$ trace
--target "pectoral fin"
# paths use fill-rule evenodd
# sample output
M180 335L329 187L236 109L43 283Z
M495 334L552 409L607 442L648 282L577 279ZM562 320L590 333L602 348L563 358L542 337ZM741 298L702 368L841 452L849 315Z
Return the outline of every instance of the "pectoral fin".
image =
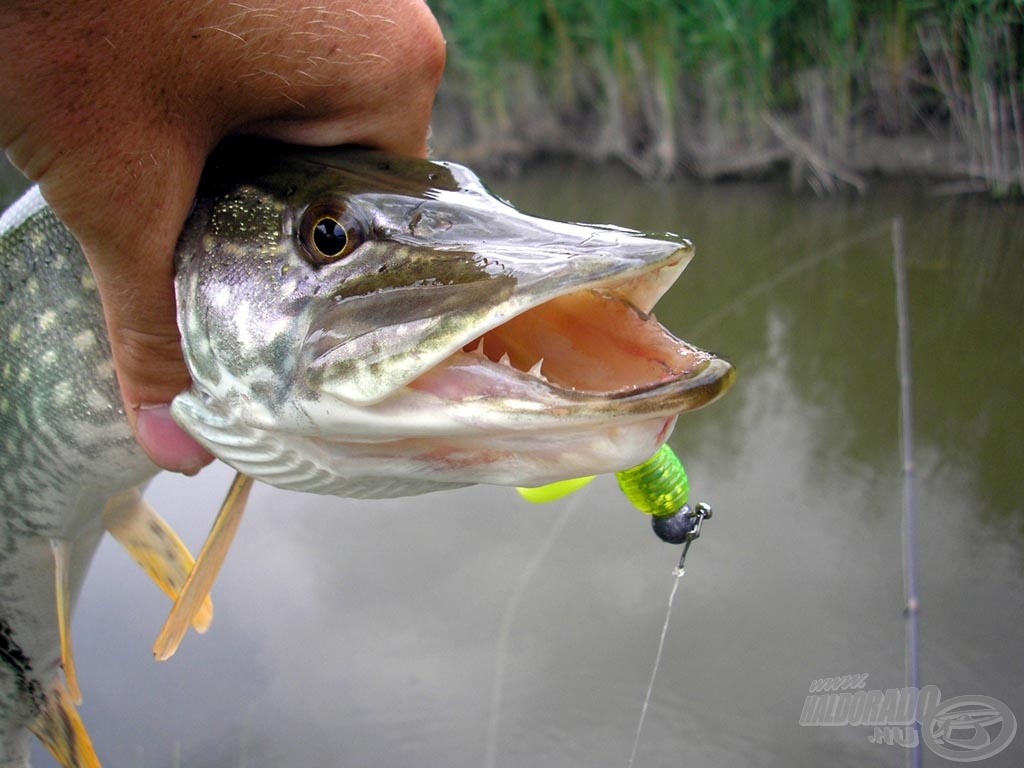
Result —
M110 498L103 514L103 525L172 601L177 599L194 565L194 559L186 546L172 529L145 500L137 489L132 489ZM208 596L201 603L192 619L192 624L197 632L204 633L209 627L213 618L212 600Z
M164 661L175 653L196 613L207 599L239 526L253 482L251 477L238 472L224 501L208 537L185 584L176 601L154 646L154 654L157 660Z
M29 727L32 732L47 748L59 764L65 768L102 768L88 734L69 693L61 684L48 694L44 709L39 716Z

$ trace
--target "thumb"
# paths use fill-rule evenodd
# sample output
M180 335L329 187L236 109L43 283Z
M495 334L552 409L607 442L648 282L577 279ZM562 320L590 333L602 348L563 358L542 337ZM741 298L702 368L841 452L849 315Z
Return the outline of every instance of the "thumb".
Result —
M162 157L150 156L129 168L97 175L115 182L99 191L65 178L57 180L49 190L44 179L41 189L57 213L78 237L95 278L103 306L114 363L126 413L139 444L156 464L163 468L193 474L213 458L170 418L169 402L190 385L190 376L185 365L177 325L173 277L175 244L193 200L204 154L176 151L165 142Z
M104 309L115 367L126 413L138 443L156 464L166 469L193 474L212 460L212 456L177 425L171 417L169 404L174 396L188 388L190 379L182 354L180 338L175 320L175 307L172 269L161 269L162 263L153 263L150 271L136 275L124 275L100 265L93 269ZM90 263L105 264L102 260L90 259Z

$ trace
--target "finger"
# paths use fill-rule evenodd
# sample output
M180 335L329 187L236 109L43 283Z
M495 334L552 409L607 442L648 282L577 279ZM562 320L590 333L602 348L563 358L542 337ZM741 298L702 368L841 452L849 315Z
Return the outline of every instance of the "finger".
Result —
M402 154L425 156L432 108L445 63L445 41L436 19L422 0L326 0L315 5L302 4L285 17L268 17L240 11L223 28L243 34L246 28L258 42L231 52L229 36L220 56L219 72L229 72L247 87L217 94L217 107L225 110L227 131L258 134L292 143L318 145L361 144ZM290 51L290 56L263 56L269 50Z
M160 154L150 153L118 168L97 168L92 178L111 180L100 195L77 180L55 178L51 204L78 237L92 269L102 301L115 366L127 416L141 446L155 463L167 469L193 474L213 458L171 420L167 403L190 385L177 328L173 279L173 250L192 201L204 154L177 147L166 135L145 143L161 147ZM42 188L45 196L49 179L45 180Z

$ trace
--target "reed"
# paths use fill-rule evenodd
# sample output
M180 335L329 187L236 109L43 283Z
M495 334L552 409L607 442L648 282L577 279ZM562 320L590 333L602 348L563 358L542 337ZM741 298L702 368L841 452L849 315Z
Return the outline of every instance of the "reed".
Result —
M861 148L875 138L924 138L943 147L941 169L999 195L1021 195L1024 183L1024 0L611 0L605 3L563 0L437 0L432 4L449 39L452 83L472 104L473 141L519 146L525 151L564 151L619 158L647 176L666 176L683 168L708 177L769 170L782 162L798 163L793 147L806 146L839 172L859 163ZM769 126L773 121L800 140L786 144ZM921 169L911 156L906 165Z

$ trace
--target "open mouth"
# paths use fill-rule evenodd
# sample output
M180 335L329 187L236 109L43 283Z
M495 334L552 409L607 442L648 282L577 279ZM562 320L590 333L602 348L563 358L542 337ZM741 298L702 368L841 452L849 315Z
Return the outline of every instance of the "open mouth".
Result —
M710 356L675 338L651 316L643 313L624 298L596 291L585 291L556 299L516 317L482 336L463 349L467 353L481 355L490 360L540 378L560 389L610 396L629 393L641 388L648 388L684 376Z
M435 368L410 383L411 388L454 399L469 396L506 396L525 389L541 388L564 399L619 399L681 386L705 373L712 360L721 364L711 377L716 385L707 392L706 403L725 390L731 381L732 369L728 364L672 335L653 316L637 307L627 296L609 289L588 289L562 296L530 309L475 338Z

